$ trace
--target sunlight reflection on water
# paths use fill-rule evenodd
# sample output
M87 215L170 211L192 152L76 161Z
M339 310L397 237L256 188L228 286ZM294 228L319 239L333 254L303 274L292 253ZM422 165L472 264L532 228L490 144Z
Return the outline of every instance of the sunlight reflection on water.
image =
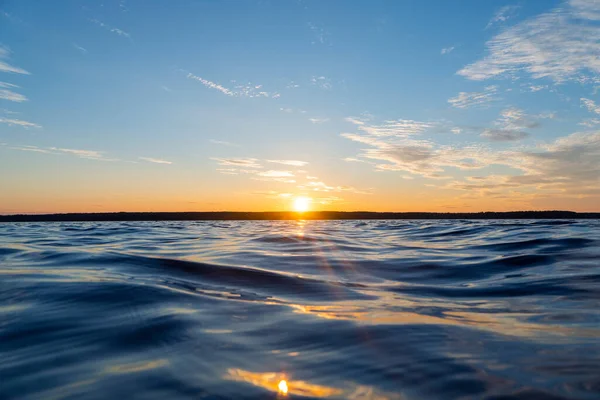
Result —
M256 399L294 397L362 400L498 398L517 399L521 397L596 398L600 360L600 311L596 305L600 294L600 223L596 221L528 221L297 221L218 222L18 224L0 224L0 371L2 390L10 398L126 398L219 398Z

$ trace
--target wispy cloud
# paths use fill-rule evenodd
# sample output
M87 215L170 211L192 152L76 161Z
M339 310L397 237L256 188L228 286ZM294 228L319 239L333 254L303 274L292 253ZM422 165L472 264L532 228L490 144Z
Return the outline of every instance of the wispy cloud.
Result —
M113 27L96 19L91 19L90 21L95 24L109 31L110 32L126 38L131 39L131 35L127 32L115 27Z
M598 125L600 125L600 118L591 118L582 121L578 124L589 128L592 128Z
M49 150L60 153L68 154L76 156L80 158L96 160L103 161L117 161L119 160L108 158L106 157L103 151L75 149L63 148L50 147Z
M326 90L330 90L334 87L333 86L331 82L331 79L324 76L313 76L310 81L312 85L317 86L322 89Z
M418 140L413 138L414 129L411 134L389 135L381 135L378 128L370 124L356 125L362 134L342 133L341 137L370 146L362 150L358 157L350 158L350 161L363 160L372 160L376 170L381 171L402 171L437 179L446 177L443 173L446 167L468 170L482 168L493 163L495 159L493 154L483 146L477 145L471 145L462 147L446 146L440 146L429 140ZM416 133L420 132L422 128L418 128Z
M329 121L329 118L309 118L309 121L314 124L321 124Z
M436 125L435 123L403 119L393 120L388 120L381 124L367 124L366 120L362 120L355 118L346 118L347 121L357 126L358 130L375 137L405 137L419 134Z
M243 84L238 84L234 81L231 82L236 83L233 90L234 95L239 97L260 98L258 97L273 98L279 98L280 94L277 92L269 92L264 89L262 85L258 84L254 84L250 82Z
M365 125L365 120L355 117L348 117L344 120L352 124L357 125Z
M600 52L600 27L597 23L597 17L600 13L600 2L593 0L572 0L560 7L518 24L499 34L486 43L488 55L482 59L461 69L458 74L473 80L483 80L508 75L514 76L521 72L530 74L533 79L548 78L560 83L569 80L599 83L600 64L597 57Z
M314 23L308 22L308 26L316 39L311 43L313 44L332 45L330 38L330 33L321 26Z
M600 105L596 104L593 100L585 98L581 98L582 106L586 108L589 112L597 114L600 114Z
M514 129L537 128L540 124L538 120L537 120L540 116L534 116L528 115L522 110L515 107L511 107L502 111L499 119L496 124L500 126L504 129ZM546 116L541 117L550 118L552 117Z
M571 5L574 7L575 15L581 18L586 19L592 21L600 21L600 7L598 4L597 0L570 0Z
M18 24L22 26L26 26L29 24L27 24L21 19L17 17L13 14L1 9L0 10L0 17L3 17L12 22ZM6 2L2 3L6 5Z
M303 166L308 165L308 162L296 160L265 160L270 163L274 163L292 166L302 167Z
M488 29L495 25L501 24L516 16L517 12L520 8L520 6L514 5L509 5L500 8L494 15L491 20L487 23L486 29Z
M230 175L236 175L238 174L238 170L235 168L218 168L217 171L223 174Z
M19 88L19 86L12 84L4 82L0 82L0 99L8 100L15 102L23 102L28 100L26 96L15 92L10 89L15 88Z
M135 161L127 161L109 157L102 151L82 149L78 149L55 147L42 147L27 145L22 145L18 146L11 146L10 148L15 150L40 153L59 155L69 155L84 159L109 162L112 161L120 161L124 162L135 163ZM161 164L172 164L171 161L161 159L146 157L138 157L138 159L147 162Z
M89 51L83 47L75 43L73 43L73 47L83 54L85 54Z
M481 135L482 137L492 141L500 142L517 141L525 138L529 136L529 134L523 130L536 128L540 126L539 118L552 118L554 114L532 116L534 115L528 115L522 110L515 107L511 107L502 111L498 120L494 122L495 128L485 129Z
M530 85L527 87L528 91L533 92L537 92L548 88L548 85Z
M23 120L15 119L4 118L0 117L0 123L8 124L10 126L20 126L26 128L41 128L41 126L37 124Z
M485 129L481 136L492 141L501 142L515 141L520 140L526 138L529 134L525 132L517 130L503 129Z
M294 175L293 173L289 171L273 170L269 170L267 171L259 172L258 175L264 177L274 178L293 177Z
M295 113L306 114L307 112L306 110L300 109L296 109L288 107L281 107L278 109L282 112L287 113Z
M587 133L574 133L568 136L560 138L549 144L540 144L535 148L502 153L499 163L523 171L522 175L489 176L478 179L470 179L465 182L452 182L448 187L472 192L476 190L493 194L495 190L520 189L531 187L536 188L538 193L549 192L558 193L562 196L583 197L600 195L598 188L598 178L600 174L600 131Z
M491 102L497 100L496 94L498 88L495 84L484 88L484 91L480 92L461 92L455 97L449 99L448 102L454 107L464 109L472 107L480 107L488 105Z
M476 144L459 146L440 145L428 140L415 140L411 138L399 138L379 137L367 134L341 134L346 138L367 145L367 149L362 149L357 159L374 160L375 169L379 171L400 171L435 179L452 179L449 170L458 169L464 171L461 175L493 165L502 165L521 171L521 174L507 175L471 176L440 185L432 186L466 191L472 196L487 196L509 200L522 200L531 199L519 191L535 188L539 195L550 194L571 197L599 196L600 192L598 188L598 177L600 177L600 131L575 133L558 139L551 143L500 151L494 151L484 146ZM535 119L531 116L525 116L521 110L512 108L503 111L497 122L499 126L517 128L535 127ZM522 131L507 130L500 127L489 133L499 140L515 140L515 136L523 135ZM318 181L305 186L331 191L333 187Z
M449 46L451 47L443 48L441 49L440 54L443 55L451 53L456 48L453 46Z
M250 83L242 84L237 84L232 88L228 88L220 84L211 81L191 73L187 73L186 77L199 82L208 88L220 91L222 93L228 96L235 97L243 97L256 98L260 97L273 98L279 98L280 94L276 92L268 92L263 89L262 85L258 85ZM234 80L232 83L236 83Z
M187 76L188 79L192 79L197 81L209 88L217 90L224 94L228 96L234 96L234 93L230 90L221 85L190 73L188 73Z
M259 160L254 158L210 158L213 160L217 161L219 165L224 166L231 166L243 168L261 168L263 167L259 164Z
M23 145L25 146L11 146L10 149L18 150L21 151L25 151L41 153L50 154L53 152L49 150L35 146Z
M231 147L238 147L240 146L236 144L231 142L218 140L212 139L211 139L208 141L214 144L226 146Z
M9 63L1 60L4 59L9 59L10 55L10 51L7 47L0 45L0 72L10 73L21 74L29 75L29 72L21 68L8 64Z
M6 82L0 82L0 88L19 88L19 86L17 85Z
M148 157L137 157L141 160L152 163L163 164L172 164L172 162L166 160Z
M316 180L311 180L304 184L298 186L298 189L305 191L320 192L327 192L340 193L344 192L360 194L371 194L370 191L356 189L355 187L346 185L339 185L335 186L333 185L329 185L324 182Z
M67 148L47 147L45 148L36 146L26 145L21 146L14 146L10 148L21 151L35 152L39 153L61 155L71 155L80 158L102 161L117 161L119 160L108 158L105 156L104 152L92 150L72 149Z

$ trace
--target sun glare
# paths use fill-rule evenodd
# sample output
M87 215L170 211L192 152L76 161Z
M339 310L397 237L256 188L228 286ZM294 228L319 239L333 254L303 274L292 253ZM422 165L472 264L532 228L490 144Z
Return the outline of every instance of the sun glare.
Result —
M288 386L286 381L285 380L281 380L278 385L279 392L283 394L287 394L288 392Z
M309 210L310 206L311 199L306 197L296 197L293 203L293 207L294 211L299 212L304 212Z

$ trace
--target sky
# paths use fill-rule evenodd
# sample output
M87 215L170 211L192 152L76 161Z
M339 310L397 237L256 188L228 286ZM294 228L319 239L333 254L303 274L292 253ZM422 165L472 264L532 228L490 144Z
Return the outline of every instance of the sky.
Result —
M0 214L67 212L154 211L272 211L293 209L299 197L314 210L424 211L457 212L528 210L600 211L600 0L541 1L421 0L293 0L67 1L0 0Z

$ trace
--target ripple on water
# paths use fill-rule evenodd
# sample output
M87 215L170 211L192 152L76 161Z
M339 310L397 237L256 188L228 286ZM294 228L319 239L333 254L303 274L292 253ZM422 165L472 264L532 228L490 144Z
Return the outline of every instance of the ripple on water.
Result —
M395 399L600 399L600 265L600 221L459 221L233 221L65 223L0 223L0 399L97 398L318 399L390 400Z

